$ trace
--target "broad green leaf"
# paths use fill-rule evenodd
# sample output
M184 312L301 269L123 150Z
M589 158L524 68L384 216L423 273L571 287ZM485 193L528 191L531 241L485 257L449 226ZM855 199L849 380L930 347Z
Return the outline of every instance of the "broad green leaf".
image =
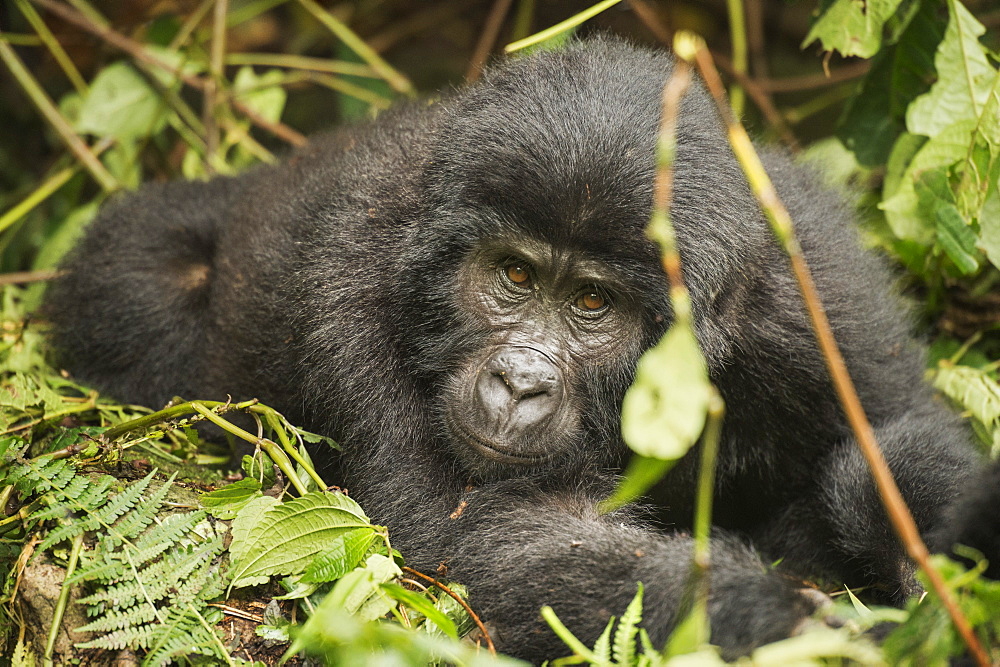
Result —
M261 488L260 482L254 479L247 478L236 481L214 491L201 494L199 500L202 507L209 508L249 501Z
M267 511L279 503L276 498L269 496L261 496L252 500L240 510L231 525L232 539L229 549L230 559L234 563L241 560L251 545L248 538L252 530L264 517Z
M933 137L960 120L969 119L978 121L983 113L988 97L997 77L997 70L988 62L985 50L977 39L986 30L958 0L948 0L949 18L944 38L938 46L935 61L938 79L928 92L918 98L909 106L906 116L907 129L911 132Z
M949 167L966 158L970 147L972 134L976 121L964 120L950 126L924 143L907 166L894 193L886 192L886 198L880 206L885 212L888 223L899 239L911 240L929 245L935 232L932 216L922 216L919 204L919 197L915 187L915 181L923 172L942 167Z
M937 16L940 6L939 2L929 0L921 3L919 9L908 23L895 44L882 49L872 60L872 67L863 79L856 95L850 100L838 127L837 136L854 153L861 164L870 167L884 165L893 149L893 143L905 128L905 112L911 101L928 90L934 78L934 55L936 47L943 38L945 25Z
M370 523L358 504L343 494L322 491L311 493L273 507L250 529L245 539L246 545L233 560L234 586L246 585L244 581L257 580L261 577L282 574L295 574L303 571L316 556L326 550L333 540L349 530L370 527Z
M656 346L647 351L639 361L634 382L626 394L622 409L622 434L629 447L638 454L658 459L675 460L683 456L694 443L704 428L711 389L704 360L690 324L678 320Z
M976 236L962 217L955 205L947 202L940 202L935 210L935 216L937 223L937 240L948 256L963 274L973 274L979 267L979 260L975 251Z
M975 246L977 239L975 234L961 214L954 202L954 195L950 186L948 170L942 167L924 172L917 179L915 187L921 211L931 215L935 224L938 243L959 270L964 274L971 274L979 268L979 257Z
M823 4L819 18L814 21L810 30L802 44L803 48L818 39L826 51L838 51L845 56L870 57L876 53L881 45L884 24L894 15L902 0L827 0Z
M996 178L990 183L988 192L980 214L980 229L979 244L992 264L1000 269L1000 178Z
M942 361L934 373L933 383L935 387L965 409L969 410L979 421L988 426L1000 425L1000 385L987 373L979 369L962 365L953 365Z
M124 62L116 62L103 69L93 81L80 107L76 127L78 131L103 137L112 136L122 140L132 140L146 137L158 133L166 124L166 107L158 94L132 66Z
M280 85L285 78L280 70L269 70L259 75L255 73L252 67L244 66L238 72L233 83L233 93L235 98L250 107L259 114L271 122L276 122L280 120L287 97L286 90Z
M261 485L258 480L251 478L244 478L214 491L201 494L199 498L200 504L218 518L225 519L233 519L244 506L256 498L262 497Z
M376 535L375 528L367 527L347 531L333 538L324 552L320 553L307 567L301 579L303 582L312 583L335 581L357 566L364 556Z
M395 603L386 592L382 590L381 585L401 576L402 572L393 560L379 554L374 554L368 557L364 567L353 570L338 581L323 603L340 608L366 621L378 619L395 607Z
M426 619L435 625L448 636L454 639L458 639L457 630L454 622L432 604L429 599L419 594L392 583L383 583L380 588L398 602L403 603L408 607L424 615Z

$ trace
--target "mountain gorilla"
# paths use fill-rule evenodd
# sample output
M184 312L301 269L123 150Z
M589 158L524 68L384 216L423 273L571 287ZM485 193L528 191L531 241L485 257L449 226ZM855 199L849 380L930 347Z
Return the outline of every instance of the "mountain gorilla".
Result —
M608 495L627 453L620 436L619 409L640 354L658 340L673 319L657 248L643 233L649 218L662 90L671 58L604 38L508 61L481 81L435 104L412 104L381 115L372 123L320 138L279 166L263 166L239 177L147 187L108 206L70 259L48 302L56 342L71 372L124 400L158 406L172 397L257 397L343 445L334 476L391 535L412 566L467 584L472 604L493 627L501 650L536 661L568 652L537 614L546 603L584 640L594 641L610 615L622 612L641 581L645 586L645 628L661 643L679 618L691 561L690 527L697 454L685 457L660 487L666 530L648 525L649 510L630 507L601 517L594 504ZM780 557L784 571L878 586L887 600L899 601L917 590L912 567L891 528L841 412L789 270L739 170L705 91L695 88L682 103L672 211L701 346L728 408L718 465L710 608L712 640L732 656L795 633L817 604L792 578L763 564ZM793 217L854 380L904 495L926 535L940 528L943 512L978 467L963 427L922 385L924 362L879 262L859 251L846 207L780 154L764 160Z

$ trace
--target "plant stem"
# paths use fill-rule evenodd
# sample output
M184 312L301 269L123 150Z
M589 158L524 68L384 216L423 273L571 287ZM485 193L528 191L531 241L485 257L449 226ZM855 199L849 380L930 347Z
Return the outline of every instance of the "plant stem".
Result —
M0 40L0 56L22 88L69 149L105 191L113 191L119 189L120 185L117 181L98 159L59 111L43 89L29 72L9 44Z
M206 419L228 432L263 449L289 480L292 485L300 495L305 495L308 491L298 478L290 460L279 446L270 440L258 437L222 418L219 415L198 402L193 402L189 405Z
M727 107L723 85L709 53L701 38L695 38L694 59L727 127L730 143L763 210L779 243L788 255L820 348L845 414L863 455L868 462L881 498L893 526L910 556L923 570L977 664L983 667L988 667L989 659L939 572L930 564L929 553L874 435L873 429L865 414L834 337L816 288L796 237L790 215L779 198L745 130ZM690 56L678 48L680 57Z
M43 656L43 666L49 667L53 665L53 655L56 642L72 588L72 585L66 584L74 572L79 560L83 545L84 533L79 533L73 540L62 586L52 615L50 628Z
M730 36L732 48L732 64L735 71L746 76L747 71L748 51L745 15L742 0L727 0L727 9L730 27ZM745 103L744 91L737 82L730 87L730 104L734 115L738 118L743 114Z
M298 0L299 4L311 14L349 48L363 60L389 84L395 91L411 96L415 94L415 90L409 80L386 61L355 33L342 22L337 19L313 0Z

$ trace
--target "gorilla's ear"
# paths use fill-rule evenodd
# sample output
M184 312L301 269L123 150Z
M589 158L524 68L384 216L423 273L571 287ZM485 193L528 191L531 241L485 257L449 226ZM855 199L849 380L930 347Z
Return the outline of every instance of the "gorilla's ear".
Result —
M975 564L971 560L953 552L954 545L959 544L971 547L982 553L989 563L984 575L1000 581L1000 461L985 469L969 486L963 495L948 509L940 531L931 539L938 550L971 566Z
M748 295L755 290L749 279L745 281L734 281L708 294L694 293L692 307L700 346L710 368L716 368L725 363L738 353L740 340L748 334L743 328L759 316L749 312L749 305L755 301ZM750 278L756 283L757 277Z

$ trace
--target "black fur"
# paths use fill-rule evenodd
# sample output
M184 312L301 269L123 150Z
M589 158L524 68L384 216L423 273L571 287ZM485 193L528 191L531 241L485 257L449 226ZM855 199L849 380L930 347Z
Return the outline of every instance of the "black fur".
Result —
M376 521L391 526L394 542L414 567L433 572L443 563L450 577L468 585L472 603L495 629L502 650L537 661L567 652L537 615L547 603L588 643L626 606L640 580L646 587L645 625L656 642L664 641L680 611L691 555L690 523L697 452L682 460L659 489L670 530L654 530L635 507L599 517L593 504L607 495L626 452L619 435L619 406L639 355L663 333L671 317L656 247L643 236L650 213L654 146L669 58L605 39L511 61L441 103L397 108L370 124L317 140L282 165L257 169L235 179L150 186L107 207L70 259L48 301L57 343L73 373L123 399L157 406L176 394L194 397L257 397L344 445L334 481L349 488ZM716 521L720 529L712 547L712 639L732 656L793 633L815 604L747 547L744 539L792 572L880 586L895 601L915 590L911 565L894 537L830 385L790 272L734 160L705 92L695 88L684 100L679 130L673 214L702 347L728 408L718 469ZM942 511L978 468L964 430L922 384L923 361L879 262L860 251L844 205L781 155L767 153L765 162L791 212L857 388L910 506L924 531L940 528ZM530 347L557 365L562 397L545 426L522 429L510 451L546 447L548 458L523 465L476 453L469 431L494 429L469 390L482 380L481 356L506 346ZM538 285L592 272L611 298L611 315L579 322L541 292L521 294L503 282L504 252L523 260L537 250ZM510 313L530 313L528 325Z

